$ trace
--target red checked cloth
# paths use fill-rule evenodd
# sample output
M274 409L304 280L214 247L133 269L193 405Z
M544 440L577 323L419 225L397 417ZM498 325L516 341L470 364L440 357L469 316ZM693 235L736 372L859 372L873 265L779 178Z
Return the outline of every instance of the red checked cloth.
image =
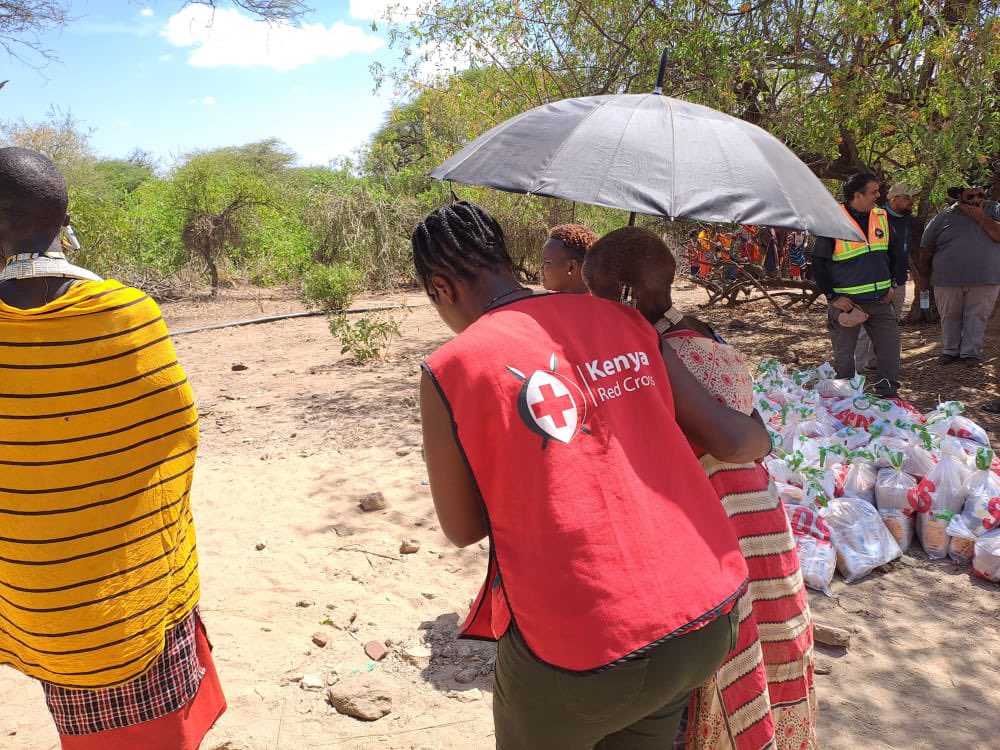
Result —
M47 704L59 733L63 735L83 735L126 727L160 718L182 707L193 699L205 674L205 669L198 657L196 646L197 607L187 618L166 633L163 652L148 671L132 682L116 687L97 690L83 690L69 689L42 682Z

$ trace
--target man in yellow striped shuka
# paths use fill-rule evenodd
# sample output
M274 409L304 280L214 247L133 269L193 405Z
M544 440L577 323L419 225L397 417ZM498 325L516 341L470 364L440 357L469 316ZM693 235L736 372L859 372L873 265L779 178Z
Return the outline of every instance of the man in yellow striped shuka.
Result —
M67 210L66 184L58 169L44 156L26 148L3 148L0 157L0 439L0 662L40 680L64 750L110 749L193 750L226 706L196 607L199 595L196 543L189 496L198 438L197 417L192 395L156 303L143 293L70 264L60 250L60 232Z

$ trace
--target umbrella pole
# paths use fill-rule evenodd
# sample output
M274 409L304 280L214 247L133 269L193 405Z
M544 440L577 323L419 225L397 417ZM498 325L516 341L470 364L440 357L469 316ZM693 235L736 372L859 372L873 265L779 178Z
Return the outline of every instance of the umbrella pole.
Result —
M634 212L630 212L629 216L628 225L630 227L635 225L636 213Z
M652 93L657 94L663 94L663 85L667 62L668 60L668 49L665 48L662 52L655 87Z

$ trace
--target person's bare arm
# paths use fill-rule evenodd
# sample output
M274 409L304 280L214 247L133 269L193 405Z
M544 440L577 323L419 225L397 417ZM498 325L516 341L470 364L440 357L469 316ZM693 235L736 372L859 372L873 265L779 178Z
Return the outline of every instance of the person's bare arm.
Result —
M472 476L455 438L450 414L434 384L426 372L422 372L420 384L420 406L425 458L432 497L442 532L456 546L465 547L483 539L487 534L481 501Z
M929 289L932 264L932 260L934 252L932 248L920 247L915 265L919 275L915 282L916 287L921 290Z
M750 416L722 405L703 388L669 347L661 343L661 351L673 392L676 420L684 434L719 460L734 463L745 463L763 458L770 452L772 447L770 437L762 424Z

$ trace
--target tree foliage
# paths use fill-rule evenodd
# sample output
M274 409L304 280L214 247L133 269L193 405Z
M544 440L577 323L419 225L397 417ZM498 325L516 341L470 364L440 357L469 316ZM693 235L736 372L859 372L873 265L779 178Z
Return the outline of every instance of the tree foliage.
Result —
M580 0L430 0L415 21L395 32L393 39L407 63L394 72L398 83L422 98L428 85L477 100L483 130L516 112L559 98L652 90L661 50L668 50L665 93L711 106L762 126L784 140L821 178L840 180L859 170L874 169L881 176L908 179L924 187L924 196L939 196L945 183L974 168L989 170L992 180L1000 170L1000 22L995 4L963 0L765 0L756 2ZM487 87L482 77L427 78L427 58L460 55L474 66L498 72Z

